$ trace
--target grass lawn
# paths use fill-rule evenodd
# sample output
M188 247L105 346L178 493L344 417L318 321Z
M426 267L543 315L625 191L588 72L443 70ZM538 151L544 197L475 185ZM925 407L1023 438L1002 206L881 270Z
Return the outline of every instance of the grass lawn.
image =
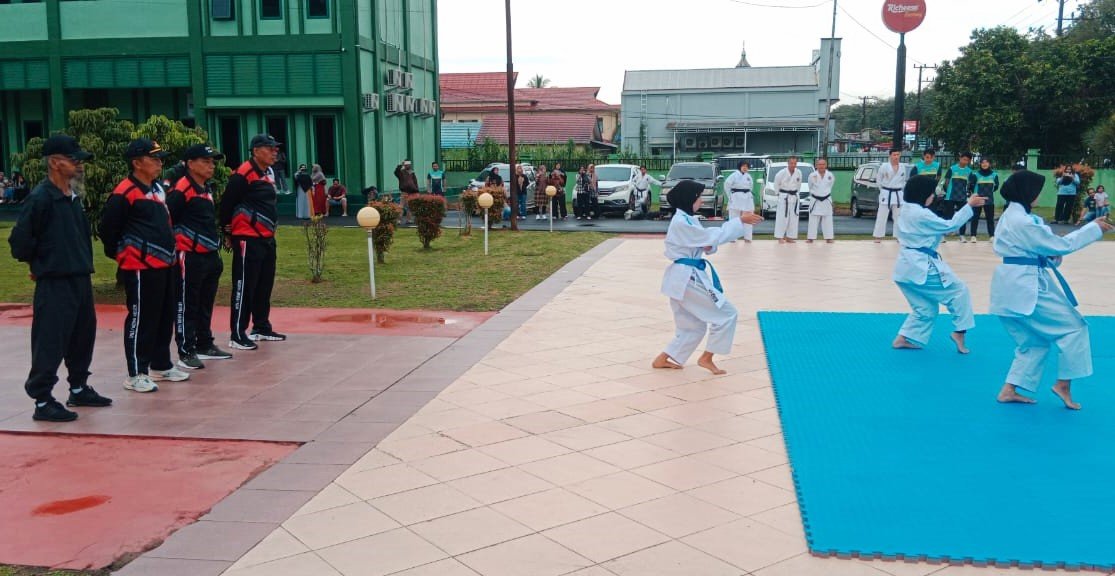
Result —
M491 231L490 236L490 256L483 255L483 230L475 227L471 236L460 237L457 230L447 229L428 251L423 249L414 229L400 229L385 264L376 266L377 300L371 301L368 284L367 235L362 229L330 227L323 282L316 284L310 282L305 236L298 226L281 226L278 235L278 270L272 302L277 307L343 307L480 311L496 311L508 304L570 261L609 237L601 233L564 233ZM16 261L8 255L0 259L0 302L31 302L34 287L25 264ZM124 303L124 291L115 285L115 264L104 257L100 243L95 241L94 254L97 272L94 276L95 297L99 303ZM231 273L231 254L223 254L225 269L217 299L219 305L228 305ZM0 237L8 238L12 223L1 223Z

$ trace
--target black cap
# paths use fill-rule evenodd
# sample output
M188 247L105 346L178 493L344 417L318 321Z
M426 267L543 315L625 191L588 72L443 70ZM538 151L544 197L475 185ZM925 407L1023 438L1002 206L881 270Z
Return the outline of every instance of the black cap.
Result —
M45 142L42 149L42 156L45 158L54 155L64 155L76 160L88 160L93 158L93 154L81 149L77 141L74 137L64 134L56 134L48 138Z
M258 147L276 147L281 146L282 143L277 141L274 137L269 134L263 133L265 134L259 134L253 137L250 143L250 148L254 149Z
M186 149L181 158L186 161L205 158L222 159L226 156L206 144L197 144Z
M128 159L138 158L147 156L157 158L165 158L169 153L162 149L157 142L144 138L133 140L127 147L124 153L124 157Z

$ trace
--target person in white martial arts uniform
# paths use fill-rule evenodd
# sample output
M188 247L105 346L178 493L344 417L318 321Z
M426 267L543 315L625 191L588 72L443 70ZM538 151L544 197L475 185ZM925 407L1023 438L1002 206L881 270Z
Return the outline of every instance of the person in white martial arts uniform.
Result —
M903 191L910 172L909 166L900 162L901 150L892 149L887 163L883 163L879 168L875 178L880 189L876 221L873 234L876 243L880 243L886 235L886 226L889 215L897 225L902 203ZM897 226L892 227L892 236Z
M966 204L951 220L944 220L928 208L935 200L936 179L928 175L912 177L906 184L903 197L905 205L895 224L897 238L901 246L895 266L893 279L908 301L911 311L892 344L894 348L918 349L928 344L941 303L945 305L951 314L954 329L951 336L959 353L968 354L964 336L975 324L970 293L965 283L958 278L936 250L945 234L959 229L971 219L974 207L982 206L988 199L973 195Z
M798 195L803 180L801 171L797 170L798 157L790 156L787 162L787 168L779 172L774 178L774 186L778 193L778 201L774 237L778 239L780 244L796 242L799 221L798 208Z
M738 219L743 212L754 212L753 181L749 173L749 163L745 160L739 162L736 170L724 181L724 190L729 193L729 219L733 220ZM747 243L751 243L753 238L753 226L749 224L744 224L744 233L742 237Z
M674 340L651 362L654 368L681 369L708 331L708 339L705 352L699 358L698 365L718 375L726 373L713 362L713 355L730 353L738 314L734 306L725 298L719 278L711 263L704 259L704 255L714 253L719 245L740 237L743 233L743 224L756 224L762 221L762 217L751 212L745 212L737 219L726 220L719 228L705 229L695 215L700 208L700 197L705 185L692 181L682 181L668 193L669 205L676 209L669 226L665 242L665 255L671 262L665 272L660 292L669 297L676 327Z
M835 180L833 173L827 170L827 161L824 157L816 160L816 170L809 177L810 195L813 201L809 211L809 219L807 231L807 243L813 243L817 236L818 223L821 225L823 235L827 243L834 243L833 219L834 213L831 195Z
M1054 234L1041 218L1030 213L1045 182L1044 176L1025 170L1011 175L1002 186L1001 194L1009 203L999 221L993 246L995 253L1003 259L992 276L990 312L997 315L1016 345L1014 360L998 396L1000 402L1035 403L1033 398L1019 394L1018 388L1035 393L1052 347L1058 350L1057 380L1052 390L1068 408L1076 410L1081 407L1071 397L1071 381L1093 373L1088 325L1076 307L1077 302L1068 284L1058 270L1062 257L1101 239L1103 234L1114 228L1107 220L1096 220L1063 237Z

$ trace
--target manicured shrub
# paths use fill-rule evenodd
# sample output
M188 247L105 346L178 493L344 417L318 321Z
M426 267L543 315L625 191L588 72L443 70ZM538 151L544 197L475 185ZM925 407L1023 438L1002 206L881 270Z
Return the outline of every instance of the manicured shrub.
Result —
M429 194L419 194L408 199L408 207L415 220L418 236L425 249L429 249L432 241L441 236L441 224L446 214L447 206L444 196Z
M373 231L373 240L378 263L385 264L385 255L392 246L397 223L401 215L401 206L388 200L383 201L373 200L367 204L380 212L380 223Z

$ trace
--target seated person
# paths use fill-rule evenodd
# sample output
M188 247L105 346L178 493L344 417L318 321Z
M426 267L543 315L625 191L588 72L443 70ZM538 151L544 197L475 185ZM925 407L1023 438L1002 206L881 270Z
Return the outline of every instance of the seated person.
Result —
M340 205L342 208L342 216L347 218L347 189L340 183L339 179L334 178L327 193L329 206L333 206Z

